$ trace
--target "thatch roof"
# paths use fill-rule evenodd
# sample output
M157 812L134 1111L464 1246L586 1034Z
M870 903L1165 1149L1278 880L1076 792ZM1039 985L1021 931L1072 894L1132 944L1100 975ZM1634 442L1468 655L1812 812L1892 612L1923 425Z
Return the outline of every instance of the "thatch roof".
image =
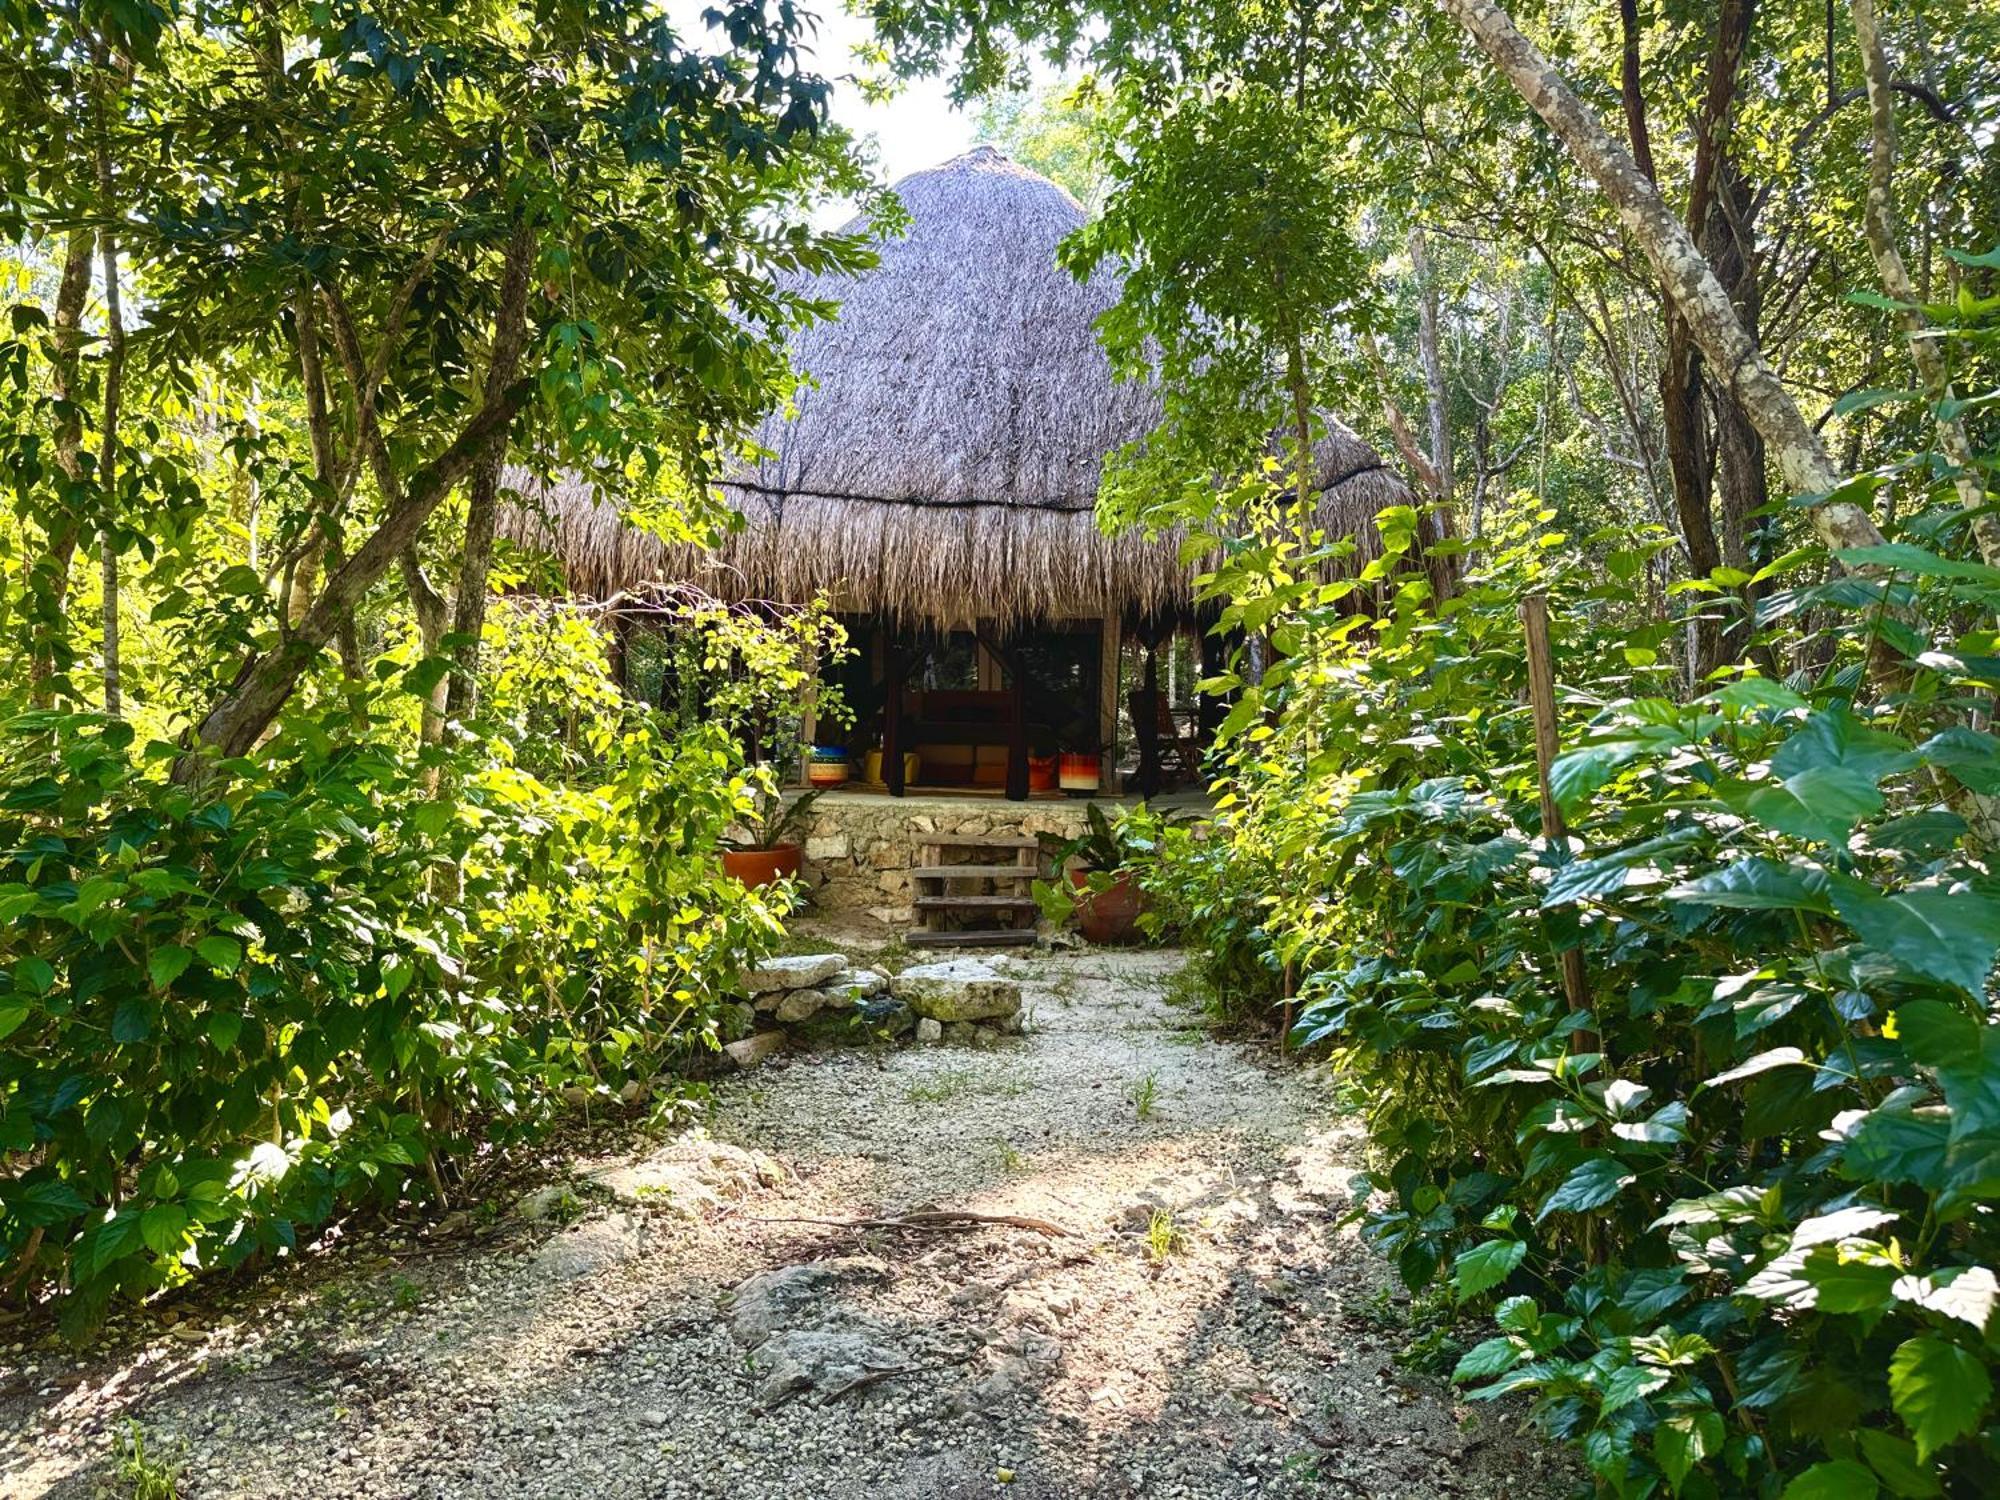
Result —
M1065 190L985 146L896 184L911 223L907 237L884 244L877 268L812 288L842 305L839 318L800 333L792 352L811 382L756 434L768 458L732 471L722 493L746 523L711 554L669 545L628 525L580 479L558 483L503 526L516 540L553 547L575 592L600 599L647 581L691 581L718 595L801 601L827 589L847 608L940 623L971 619L1073 618L1184 607L1190 600L1190 570L1178 561L1178 537L1104 536L1092 515L1103 456L1158 424L1159 399L1147 386L1115 382L1092 324L1119 296L1118 277L1103 271L1082 285L1056 264L1056 244L1086 219ZM1371 541L1374 512L1409 495L1371 447L1332 419L1319 454L1323 518L1332 530Z

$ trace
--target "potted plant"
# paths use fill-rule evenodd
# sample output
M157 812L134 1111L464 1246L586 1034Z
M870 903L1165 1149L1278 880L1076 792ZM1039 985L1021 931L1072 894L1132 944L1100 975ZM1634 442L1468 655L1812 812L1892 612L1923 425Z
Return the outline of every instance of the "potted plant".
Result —
M803 862L802 847L797 835L805 827L805 816L820 793L808 790L789 802L776 787L763 786L753 791L754 807L738 821L744 834L729 839L721 855L724 871L749 886L760 886L800 874Z
M1123 867L1126 857L1117 832L1099 805L1092 803L1086 808L1086 830L1069 839L1046 833L1039 836L1052 858L1058 883L1036 882L1035 895L1045 915L1058 925L1073 914L1085 938L1094 944L1127 943L1134 939L1144 899L1132 871Z

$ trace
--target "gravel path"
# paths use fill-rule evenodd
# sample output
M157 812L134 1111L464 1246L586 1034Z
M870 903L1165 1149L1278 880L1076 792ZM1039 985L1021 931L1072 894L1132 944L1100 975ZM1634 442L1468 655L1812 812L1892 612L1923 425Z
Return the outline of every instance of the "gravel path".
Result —
M572 1181L530 1204L547 1218L459 1216L420 1240L358 1242L317 1267L205 1305L167 1327L151 1314L127 1319L84 1361L0 1341L0 1495L78 1497L100 1493L114 1431L138 1419L151 1452L175 1457L187 1496L417 1497L1032 1497L1455 1496L1525 1500L1563 1492L1563 1469L1505 1413L1459 1405L1441 1383L1397 1366L1404 1317L1381 1264L1337 1223L1359 1147L1323 1076L1211 1038L1165 996L1174 954L1088 952L999 961L1026 982L1032 1033L985 1050L935 1046L801 1056L720 1085L708 1126L641 1156L572 1162ZM1000 1225L914 1234L794 1221L890 1217L928 1206L1050 1220L1069 1234Z

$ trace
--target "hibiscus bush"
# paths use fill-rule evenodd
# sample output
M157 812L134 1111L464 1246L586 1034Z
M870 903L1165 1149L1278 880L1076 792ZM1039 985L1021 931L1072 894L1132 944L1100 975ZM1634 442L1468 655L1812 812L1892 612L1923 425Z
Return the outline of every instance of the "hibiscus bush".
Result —
M1830 557L1809 547L1682 595L1740 633L1740 659L1689 691L1672 656L1682 624L1647 594L1648 561L1665 538L1561 535L1530 500L1484 537L1448 597L1394 558L1407 528L1386 517L1391 560L1373 568L1374 608L1351 582L1229 587L1225 625L1255 610L1279 644L1279 668L1238 692L1209 827L1165 835L1140 871L1164 920L1268 1005L1288 971L1298 987L1295 1041L1331 1049L1364 1108L1372 1146L1357 1213L1408 1287L1450 1297L1490 1326L1464 1344L1454 1373L1477 1397L1524 1396L1545 1430L1575 1443L1603 1493L1623 1496L1963 1497L2000 1493L2000 1408L1993 1403L2000 1234L2000 1043L1990 983L2000 936L2000 880L1993 871L2000 751L1988 721L2000 677L2000 572L1978 561L1942 467L1920 454L1873 477L1919 495L1887 545ZM1568 836L1544 838L1519 603L1543 594L1552 614L1563 748L1548 776ZM1565 953L1581 955L1584 993L1572 997L1561 973Z

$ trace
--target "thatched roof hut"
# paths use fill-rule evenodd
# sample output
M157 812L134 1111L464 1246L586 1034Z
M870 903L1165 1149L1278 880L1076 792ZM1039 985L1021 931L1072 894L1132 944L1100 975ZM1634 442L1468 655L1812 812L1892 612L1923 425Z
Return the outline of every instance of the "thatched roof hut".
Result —
M1103 456L1156 426L1160 402L1147 386L1115 382L1092 324L1119 297L1119 278L1103 271L1082 285L1056 264L1056 244L1086 218L1064 189L984 146L896 185L911 220L908 236L884 245L877 268L812 288L842 306L839 318L800 333L793 354L812 381L756 434L770 457L732 472L722 491L746 523L712 553L668 545L630 526L581 481L558 483L540 507L513 515L506 527L517 540L553 547L576 594L602 599L646 581L693 582L718 595L800 601L829 590L845 610L943 626L982 618L1005 626L1044 618L1124 618L1179 610L1190 604L1190 570L1178 561L1178 537L1104 536L1092 514ZM1335 420L1319 455L1323 518L1335 533L1370 537L1374 512L1409 496L1375 451Z

